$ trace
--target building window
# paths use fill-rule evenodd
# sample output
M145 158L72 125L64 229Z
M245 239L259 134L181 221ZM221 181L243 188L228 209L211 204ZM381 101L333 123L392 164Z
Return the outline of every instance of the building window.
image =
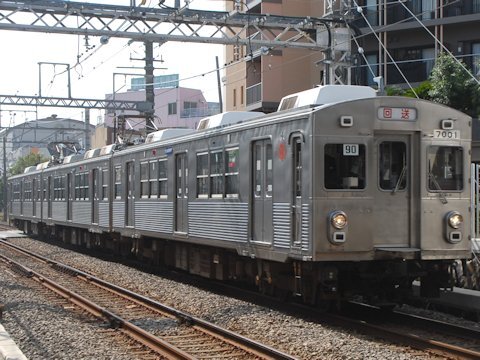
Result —
M241 46L239 45L234 45L233 48L233 61L239 61L241 57Z
M186 101L183 103L184 111L184 115L188 117L191 117L197 113L197 102L190 102Z
M173 115L177 114L177 103L175 102L173 103L169 103L168 106L168 115Z
M236 89L233 89L233 106L236 107L237 105L237 100L236 102L237 97L237 93Z
M240 105L244 105L244 86L241 86L240 91Z

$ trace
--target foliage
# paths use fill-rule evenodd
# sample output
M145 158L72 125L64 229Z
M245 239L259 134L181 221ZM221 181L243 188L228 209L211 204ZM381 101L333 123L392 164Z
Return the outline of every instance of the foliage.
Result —
M416 98L415 92L420 99L424 99L428 100L430 99L429 92L431 88L431 82L427 80L421 83L417 88L411 89L404 89L394 86L386 88L386 94L389 96L404 96L409 97Z
M464 68L460 63L451 56L447 54L440 54L437 58L435 65L430 76L431 88L428 93L431 100L451 107L473 116L478 116L480 109L480 86Z
M23 173L25 169L26 168L30 166L35 166L43 162L48 161L48 158L45 157L40 154L36 153L31 153L23 157L20 157L15 163L9 170L9 175L15 175Z

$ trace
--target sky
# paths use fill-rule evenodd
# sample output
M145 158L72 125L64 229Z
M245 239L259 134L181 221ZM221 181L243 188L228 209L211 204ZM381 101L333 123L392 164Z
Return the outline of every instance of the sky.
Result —
M128 39L109 39L108 44L102 45L99 37L90 37L88 41L91 49L87 50L83 36L0 30L0 95L20 95L33 96L37 95L57 97L68 97L68 79L65 65L54 65L46 63L69 64L72 68L80 59L80 64L71 70L71 96L75 98L104 99L105 94L112 93L114 78L116 91L121 92L127 89L132 76L118 73L133 73L144 76L144 61L132 60L145 58L143 43L137 42L128 45ZM202 90L207 101L218 101L218 93L215 58L218 55L220 67L224 62L224 49L222 45L169 42L160 46L154 43L154 57L164 62L156 61L154 75L179 74L181 81L179 86L195 88ZM68 117L79 120L84 119L84 109L40 107L37 109L24 106L12 106L0 105L1 126L12 126L31 120L44 118L54 114L60 117ZM220 0L191 0L189 7L193 9L224 11L224 3ZM130 0L88 0L83 2L130 6ZM95 125L104 112L99 110L90 110L90 122ZM156 7L159 0L147 0L145 6ZM167 0L164 5L173 6L175 0ZM141 69L131 69L122 67L138 67ZM39 77L40 69L42 79L40 84ZM182 7L185 0L181 0Z

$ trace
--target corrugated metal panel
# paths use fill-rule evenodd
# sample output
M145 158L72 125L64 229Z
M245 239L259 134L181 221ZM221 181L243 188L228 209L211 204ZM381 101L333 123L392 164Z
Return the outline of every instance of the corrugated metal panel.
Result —
M188 204L189 230L189 235L194 236L222 240L240 242L246 242L248 234L248 203L242 203L205 202L196 202Z
M273 203L273 215L274 237L274 247L283 248L290 248L291 236L291 226L290 203Z
M32 217L33 213L33 203L31 202L24 202L23 205L23 216L30 217Z
M310 209L309 204L302 204L302 234L301 239L302 237L302 242L301 246L303 251L309 252L310 250Z
M20 208L21 203L19 202L13 202L12 205L12 209L11 213L14 215L20 215Z
M109 211L109 203L107 202L100 202L99 205L98 209L99 213L99 226L108 227L110 226L109 221L110 216Z
M39 219L43 218L42 217L42 203L40 202L38 202L35 204L36 208L36 217Z
M73 202L72 205L72 212L73 210L72 217L73 221L76 223L87 225L92 223L91 212L91 202L87 201L80 201L78 202Z
M125 225L125 205L124 201L115 201L113 202L112 215L112 226L115 227L119 227L123 228Z
M67 211L66 210L66 202L53 202L52 205L52 218L53 220L62 221L66 221L66 215Z
M173 231L173 203L171 202L155 201L157 202L149 201L137 201L135 204L135 229L156 232L161 232L171 234Z

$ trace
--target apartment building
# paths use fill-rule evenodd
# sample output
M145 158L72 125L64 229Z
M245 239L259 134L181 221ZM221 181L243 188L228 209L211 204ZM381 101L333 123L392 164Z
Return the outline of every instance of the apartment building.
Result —
M355 23L365 35L358 38L359 44L364 50L365 57L372 71L368 69L365 60L360 58L353 70L355 79L358 83L372 85L374 76L383 76L386 85L408 86L407 82L414 86L427 79L433 67L436 56L442 49L442 44L459 59L463 60L467 66L476 76L480 77L480 22L480 0L415 0L403 1L381 0L357 0L358 5L362 6L364 17L357 12Z
M287 48L271 50L267 53L247 61L236 62L255 52L259 48L254 46L226 46L226 54L225 59L227 66L225 76L225 105L227 111L237 111L241 110L270 112L276 110L282 97L289 94L311 88L321 83L322 79L322 69L315 64L322 58L322 53L299 49L291 49ZM304 16L321 17L324 9L324 1L300 0L245 0L237 3L241 8L240 10L252 14L266 14L292 16ZM226 1L226 11L232 11L235 5L235 1Z

